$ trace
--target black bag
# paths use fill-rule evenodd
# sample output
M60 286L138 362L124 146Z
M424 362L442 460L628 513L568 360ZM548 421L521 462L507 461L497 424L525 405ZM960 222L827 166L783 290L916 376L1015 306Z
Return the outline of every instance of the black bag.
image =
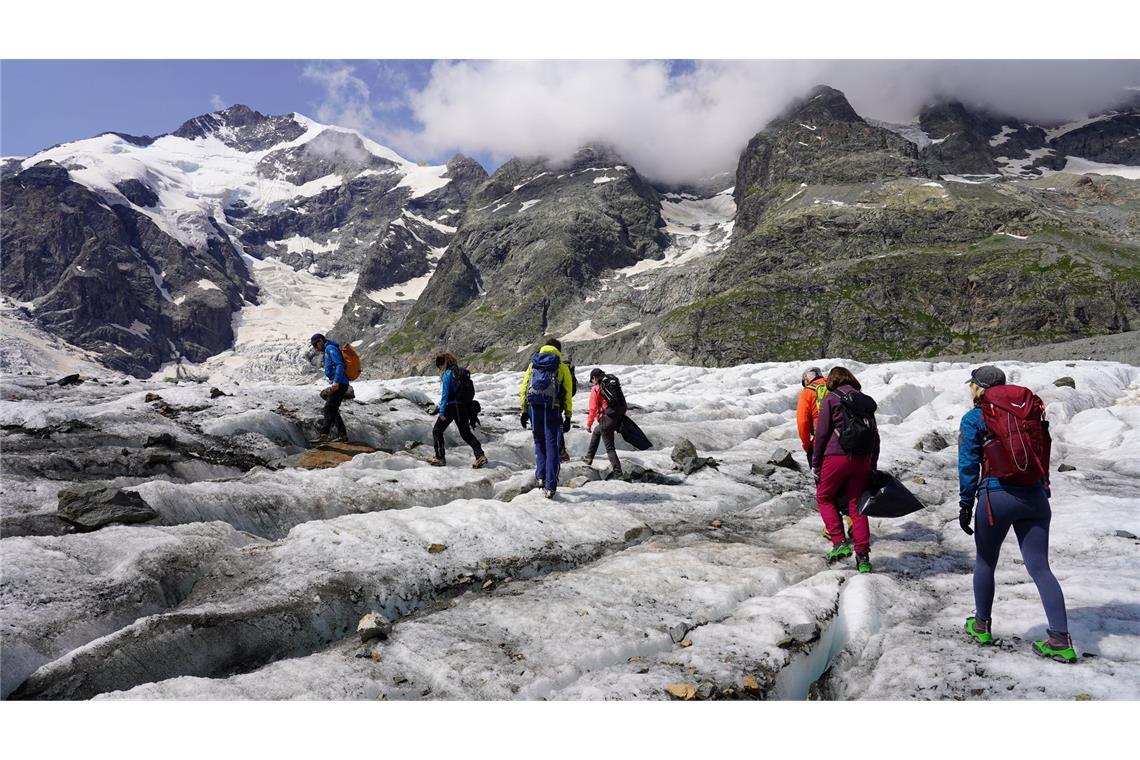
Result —
M840 446L844 452L850 455L868 455L873 453L876 439L876 424L874 416L878 404L869 396L857 391L848 395L834 390L834 394L839 400L844 410L844 423L838 437Z
M475 390L470 372L465 368L457 368L456 375L458 384L456 401L461 404L469 404L473 402L475 397Z
M606 415L613 417L618 417L624 415L628 409L625 397L621 387L619 379L614 374L605 374L600 381L603 396L607 404Z
M860 515L871 517L893 518L908 515L925 507L903 484L890 474L876 470L872 474L867 488L860 497L858 510Z
M577 394L579 385L576 376L576 372L574 364L570 361L566 361L566 363L570 372L572 383L572 396Z
M473 428L480 426L479 415L481 412L481 405L476 399L462 407L466 410L469 426Z
M617 430L618 434L629 444L638 450L646 450L652 447L652 444L642 430L627 416L623 416L620 425Z

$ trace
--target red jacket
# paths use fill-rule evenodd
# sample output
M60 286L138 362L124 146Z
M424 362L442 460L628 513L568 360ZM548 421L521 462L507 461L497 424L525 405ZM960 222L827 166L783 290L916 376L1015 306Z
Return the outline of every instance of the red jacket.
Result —
M595 421L600 417L608 405L606 401L600 384L592 386L589 401L589 412L587 422L587 427L591 427Z
M798 398L797 409L797 427L803 450L807 451L811 446L819 415L817 404L818 392L815 386L826 385L826 378L817 378L802 390Z

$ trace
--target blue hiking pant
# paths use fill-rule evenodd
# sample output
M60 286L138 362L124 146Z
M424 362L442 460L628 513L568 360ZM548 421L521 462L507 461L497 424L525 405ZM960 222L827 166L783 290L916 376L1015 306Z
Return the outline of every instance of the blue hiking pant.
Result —
M973 577L976 614L979 619L990 619L995 588L994 576L1001 546L1011 527L1014 531L1028 572L1035 583L1044 608L1050 630L1064 633L1068 631L1063 592L1048 564L1049 527L1051 518L1051 508L1043 487L1004 487L1000 491L983 487L979 494L975 523L976 560Z
M536 467L535 478L543 481L545 490L555 490L557 486L560 466L561 413L559 407L530 405L529 412L535 450Z

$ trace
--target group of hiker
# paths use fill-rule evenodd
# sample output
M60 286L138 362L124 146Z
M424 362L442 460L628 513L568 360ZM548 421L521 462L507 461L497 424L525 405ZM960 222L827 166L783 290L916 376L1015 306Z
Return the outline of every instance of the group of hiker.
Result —
M973 574L975 614L966 619L965 632L980 645L993 644L991 613L995 588L994 577L1001 546L1011 527L1016 534L1026 568L1038 589L1048 619L1047 638L1033 643L1035 653L1068 663L1078 659L1069 634L1063 593L1048 564L1050 440L1042 400L1026 388L1008 384L1002 369L989 365L973 370L968 382L972 407L961 419L959 437L959 525L975 538L976 556ZM872 572L870 525L865 511L878 485L891 478L878 472L880 439L875 417L877 405L848 368L836 365L825 376L818 366L803 371L797 406L797 432L814 479L816 503L831 547L825 558L832 563L854 555L858 573ZM520 425L531 428L535 455L535 481L546 499L555 498L561 463L569 460L564 437L570 431L577 380L556 338L548 338L528 364L518 392ZM448 352L434 359L442 387L433 432L434 455L430 465L446 465L444 433L453 421L475 456L474 468L484 467L488 459L471 428L480 411L469 372ZM600 445L604 444L613 477L621 477L622 467L616 451L615 434L631 423L626 416L628 407L618 379L599 368L591 370L587 430L591 435L584 462L591 465ZM338 410L343 399L351 397L350 374L360 372L356 353L317 333L310 343L321 354L328 381L319 440L345 440L345 426ZM986 508L975 515L975 501ZM919 507L918 500L898 486Z

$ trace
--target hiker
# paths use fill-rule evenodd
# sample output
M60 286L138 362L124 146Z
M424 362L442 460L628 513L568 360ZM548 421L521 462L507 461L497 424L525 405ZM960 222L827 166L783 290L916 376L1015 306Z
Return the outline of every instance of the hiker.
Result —
M1011 526L1017 538L1025 566L1036 586L1048 621L1047 638L1032 645L1036 654L1072 664L1078 659L1069 634L1063 592L1048 564L1048 550L1051 513L1048 474L1050 446L1043 402L1028 389L1007 384L1002 369L988 365L974 369L968 382L974 406L961 419L959 437L959 524L964 532L975 535L976 557L973 578L975 614L966 619L966 633L983 646L993 643L991 611L995 589L995 572L1001 546ZM979 509L975 520L973 512L976 497Z
M828 395L827 381L819 367L810 367L801 374L802 389L798 397L797 406L797 428L809 468L811 467L814 441L814 434L818 419L821 402ZM837 510L843 515L846 523L846 535L850 538L852 521L847 513L847 498L836 498ZM829 530L824 526L824 537L830 539ZM846 496L841 487L839 495Z
M817 504L833 545L826 557L830 563L851 555L853 538L857 569L861 573L871 573L869 524L867 518L858 513L858 500L877 465L880 443L874 416L876 405L872 398L862 393L860 383L846 367L835 367L828 373L826 384L828 393L821 402L812 451L812 467L816 480L816 494ZM836 504L836 497L841 487L845 492L851 524L852 540L846 537Z
M565 362L569 370L571 379L571 391L572 395L577 395L578 391L578 382L576 377L576 373L573 361L567 358ZM567 464L571 459L570 455L566 446L565 437L565 431L560 434L560 461ZM561 344L556 339L556 345L561 351Z
M435 457L428 462L434 466L446 466L444 432L452 421L456 422L461 438L470 446L475 457L472 467L478 469L486 464L487 460L480 443L471 430L470 423L474 389L472 384L468 393L462 393L463 384L470 384L470 376L466 370L459 368L456 357L448 352L435 356L435 364L441 375L441 397L438 407L438 415L432 430Z
M585 464L592 465L600 442L604 442L606 454L611 466L611 477L620 477L623 473L621 464L616 452L615 435L624 414L621 410L611 408L606 399L601 380L607 375L601 368L595 368L590 373L589 380L591 387L589 402L589 411L586 428L587 432L592 432L586 455L583 459ZM591 431L596 420L598 429Z
M550 337L532 358L523 378L519 393L521 426L525 429L530 423L534 442L536 463L535 476L543 488L545 498L553 498L557 489L560 464L559 444L561 435L570 429L573 402L572 379L569 369L562 361L559 340Z
M350 385L340 344L318 333L313 335L310 340L311 347L322 353L322 361L324 373L330 384L322 393L325 403L323 409L323 420L318 431L318 437L312 442L318 444L330 441L329 432L335 424L337 435L330 439L335 442L344 442L348 440L345 424L339 410L340 406L350 389Z

